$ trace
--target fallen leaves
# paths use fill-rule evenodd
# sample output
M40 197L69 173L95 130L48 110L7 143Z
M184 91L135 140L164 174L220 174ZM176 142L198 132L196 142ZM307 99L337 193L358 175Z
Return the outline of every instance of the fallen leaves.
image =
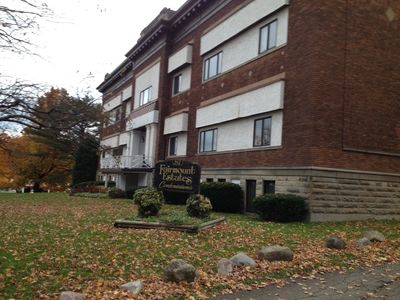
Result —
M400 221L355 222L330 224L277 224L260 222L250 217L241 215L228 215L225 223L196 235L169 231L117 229L112 226L114 219L129 217L135 213L132 201L71 198L63 194L35 194L31 195L0 195L0 279L1 285L0 298L17 298L54 299L64 290L83 291L89 299L163 299L168 296L172 299L205 299L210 296L240 290L259 288L272 284L283 286L288 278L313 278L322 273L365 265L400 261ZM215 268L220 258L228 258L240 251L244 251L254 259L260 247L275 244L290 246L295 254L293 262L269 262L257 260L257 268L235 268L231 276L223 277L217 274ZM360 248L350 242L344 251L325 249L324 242L325 236L336 235L348 241L357 239L362 231L372 227L381 231L392 238L384 242ZM195 283L168 283L162 280L162 270L172 258L181 258L194 265L199 272ZM119 288L122 284L140 279L144 281L144 290L136 297ZM305 288L304 294L311 292Z

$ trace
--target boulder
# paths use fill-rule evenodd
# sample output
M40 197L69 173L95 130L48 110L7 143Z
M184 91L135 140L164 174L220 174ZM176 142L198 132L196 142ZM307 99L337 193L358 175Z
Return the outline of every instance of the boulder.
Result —
M132 293L136 295L140 293L143 288L143 282L140 280L136 280L138 281L129 282L121 286L121 289L127 290Z
M264 259L270 261L292 261L294 256L292 250L287 247L279 246L280 245L275 245L273 246L264 247L258 252L258 256L260 259Z
M166 281L179 282L183 281L192 282L195 280L196 275L196 271L195 267L187 263L183 260L179 259L175 259L170 262L170 263L164 270L164 276Z
M233 264L231 260L223 258L218 262L217 267L218 274L225 276L229 274L233 271Z
M237 254L230 259L233 265L236 266L249 266L253 267L256 266L256 262L251 258L244 253L242 252L241 252Z
M337 237L330 237L326 239L325 244L327 248L336 249L344 249L346 248L346 244L345 241Z
M364 247L369 245L373 243L368 239L369 238L364 237L362 238L357 241L356 242L357 246L360 247Z
M378 231L366 231L365 233L364 231L363 237L367 238L368 239L372 242L381 242L385 241L385 236L381 233Z
M78 293L70 291L65 291L63 292L62 292L59 298L59 300L84 300L84 294L80 293Z

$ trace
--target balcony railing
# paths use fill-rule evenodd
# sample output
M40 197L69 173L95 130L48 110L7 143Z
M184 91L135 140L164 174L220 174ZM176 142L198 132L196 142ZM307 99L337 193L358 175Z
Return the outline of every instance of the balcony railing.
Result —
M148 168L152 168L153 166L153 161L152 157L150 157L143 155L136 155L132 156L115 156L103 158L101 159L100 166L101 169L127 169Z

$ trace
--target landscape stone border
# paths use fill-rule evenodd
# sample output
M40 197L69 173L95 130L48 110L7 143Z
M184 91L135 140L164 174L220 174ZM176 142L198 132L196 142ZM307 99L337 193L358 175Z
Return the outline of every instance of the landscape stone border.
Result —
M220 218L202 223L199 225L181 225L162 222L147 222L143 221L121 220L116 220L113 227L121 228L125 228L148 229L158 229L176 231L192 233L197 233L206 229L211 228L225 221L226 217L220 217Z

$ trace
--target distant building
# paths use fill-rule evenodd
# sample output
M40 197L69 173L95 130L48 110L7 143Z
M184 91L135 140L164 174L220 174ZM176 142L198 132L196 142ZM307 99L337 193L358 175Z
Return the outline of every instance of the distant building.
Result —
M99 169L104 179L115 180L118 187L124 189L151 184L153 166L158 160L180 159L198 162L202 166L202 181L225 181L240 184L246 194L245 207L251 211L251 199L263 193L292 193L304 195L309 199L312 220L340 220L370 218L400 218L400 6L397 1L325 0L314 1L288 0L189 0L175 12L164 8L155 20L143 30L137 44L126 54L126 58L112 73L108 73L98 89L103 95L104 108L111 116L102 131L101 145L104 149Z

